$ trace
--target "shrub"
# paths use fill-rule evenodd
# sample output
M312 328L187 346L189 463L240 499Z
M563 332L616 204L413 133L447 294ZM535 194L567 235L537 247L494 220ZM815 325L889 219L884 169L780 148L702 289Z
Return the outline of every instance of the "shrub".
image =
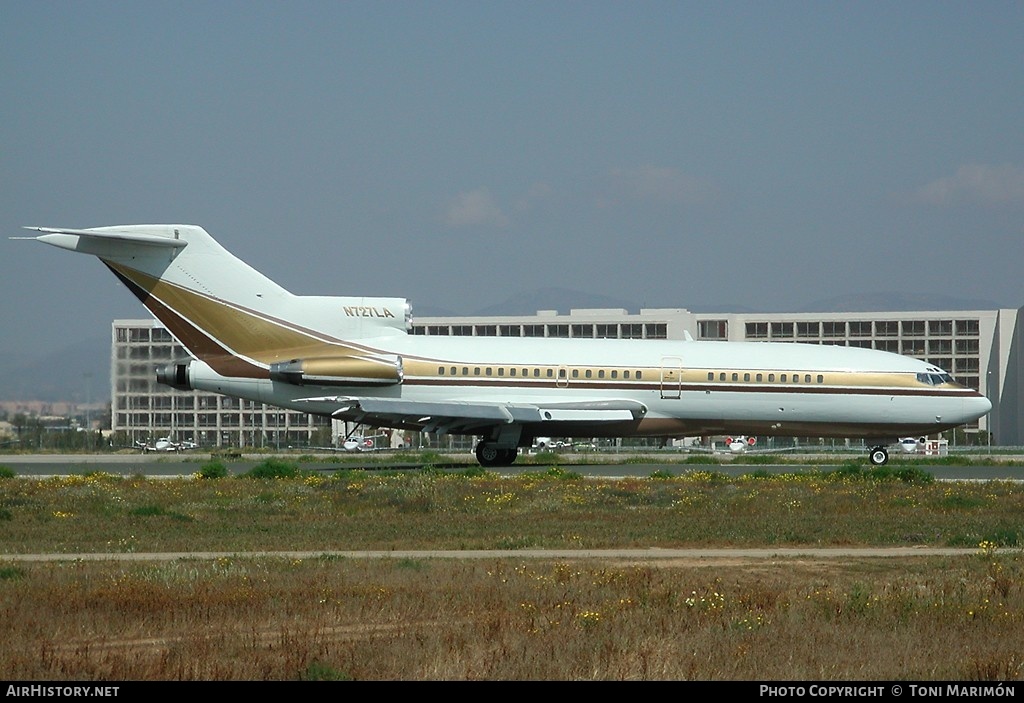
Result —
M921 484L926 484L934 481L934 475L923 470L917 467L905 466L898 467L880 466L876 466L865 472L864 475L873 480L898 480L906 483Z
M260 479L283 478L294 478L299 476L300 472L297 465L273 458L269 458L242 475L242 477Z
M167 511L162 507L155 505L146 505L130 510L128 515L137 516L162 516L167 514Z
M329 665L318 661L313 661L307 665L306 670L301 674L301 679L307 681L348 681L352 680L351 676L335 669Z
M206 479L210 479L223 478L227 476L228 472L225 466L219 461L214 460L203 465L198 473L199 478Z
M0 465L0 479L11 478L15 477L16 475L13 469L9 467L4 465Z
M11 566L13 567L0 567L0 580L19 580L25 576L24 570L18 567Z
M682 463L687 464L710 465L712 464L717 465L722 463L717 457L706 455L692 455L685 458L685 459Z

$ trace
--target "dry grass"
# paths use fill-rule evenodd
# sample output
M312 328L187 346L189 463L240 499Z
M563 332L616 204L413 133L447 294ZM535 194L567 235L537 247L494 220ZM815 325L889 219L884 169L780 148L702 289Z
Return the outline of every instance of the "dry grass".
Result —
M0 625L5 633L0 678L20 680L229 680L334 678L354 680L653 680L1004 680L1021 678L1020 635L1024 613L1020 559L980 553L972 557L816 563L797 560L741 565L661 566L503 559L490 562L450 560L232 559L135 564L71 562L9 566L0 585ZM1009 585L1005 597L992 581L993 570L1003 575Z
M818 475L730 479L714 474L618 481L576 479L558 472L509 479L429 473L278 479L152 480L93 476L40 480L0 480L0 533L6 553L211 550L573 548L802 545L899 545L972 546L967 556L812 561L803 559L656 564L507 558L465 561L456 559L232 558L137 562L98 561L19 562L0 559L0 678L14 680L277 680L300 679L397 680L1020 680L1024 674L1019 638L1024 622L1024 560L1019 553L1023 492L1015 483L928 483Z

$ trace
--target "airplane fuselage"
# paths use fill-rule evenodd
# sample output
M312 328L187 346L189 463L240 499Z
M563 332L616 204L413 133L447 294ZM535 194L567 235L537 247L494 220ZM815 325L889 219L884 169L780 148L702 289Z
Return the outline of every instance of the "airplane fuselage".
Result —
M900 436L931 434L972 422L992 409L990 401L924 361L885 352L858 348L763 342L516 338L409 335L411 310L404 298L295 296L232 255L199 227L188 225L137 225L83 230L38 228L37 241L99 258L195 358L158 369L157 381L176 387L209 391L377 427L478 436L477 457L485 465L506 465L537 436L623 437L628 436L672 437L719 434L876 438L891 444ZM872 463L887 461L884 446L871 448Z
M616 422L551 418L523 423L524 436L687 436L732 433L771 436L859 437L893 439L903 435L937 433L976 418L990 402L973 391L951 383L936 385L919 380L926 363L880 351L787 343L741 343L678 341L589 340L583 345L562 339L434 338L420 336L388 337L372 350L401 358L401 380L373 391L378 397L417 402L504 402L567 405L616 399L638 403L644 411ZM202 364L190 369L192 387L316 413L332 414L340 397L367 395L367 388L358 386L278 383L270 379L228 379ZM396 425L415 430L422 424Z

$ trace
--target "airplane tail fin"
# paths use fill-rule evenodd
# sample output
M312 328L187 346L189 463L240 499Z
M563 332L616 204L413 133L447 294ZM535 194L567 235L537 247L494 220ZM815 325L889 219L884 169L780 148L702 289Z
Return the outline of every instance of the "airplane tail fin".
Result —
M359 345L350 340L406 333L411 319L409 303L400 298L296 296L228 252L201 227L186 225L134 225L87 229L27 228L41 233L31 239L67 250L96 256L124 283L189 352L225 375L267 377L271 366L330 352L333 357L359 358Z

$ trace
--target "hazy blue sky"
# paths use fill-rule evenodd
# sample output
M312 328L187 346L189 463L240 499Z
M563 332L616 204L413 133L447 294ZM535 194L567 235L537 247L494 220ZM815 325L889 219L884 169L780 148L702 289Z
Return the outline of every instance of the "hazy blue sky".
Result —
M108 334L111 319L145 317L145 310L98 261L31 242L7 241L25 225L82 227L169 221L202 225L234 253L296 293L406 295L414 305L467 314L527 290L557 286L663 307L736 304L783 310L838 295L888 290L983 299L1005 308L1024 305L1024 2L487 2L63 2L0 0L0 224L0 352L43 349L68 337Z

